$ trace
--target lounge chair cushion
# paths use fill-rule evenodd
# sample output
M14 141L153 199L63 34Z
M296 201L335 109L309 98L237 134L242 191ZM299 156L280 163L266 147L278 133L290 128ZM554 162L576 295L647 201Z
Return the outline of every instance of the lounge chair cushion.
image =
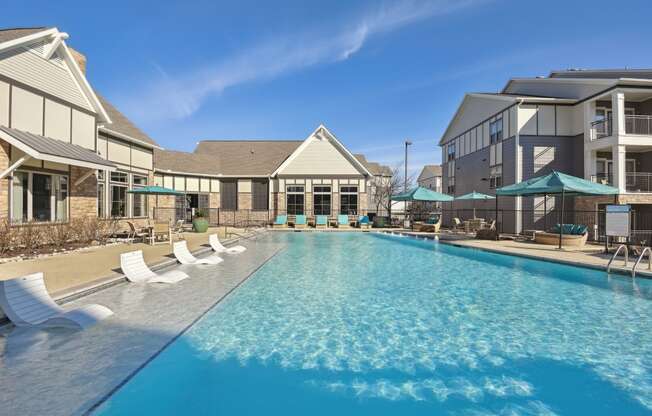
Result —
M274 223L276 225L282 225L286 224L287 220L287 216L283 215L278 215Z

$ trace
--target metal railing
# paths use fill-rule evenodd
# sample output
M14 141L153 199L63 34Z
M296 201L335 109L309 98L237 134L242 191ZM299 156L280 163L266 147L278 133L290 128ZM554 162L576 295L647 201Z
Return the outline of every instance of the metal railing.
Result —
M625 115L625 133L633 135L644 135L648 136L652 135L652 115ZM590 134L591 140L596 140L613 135L613 122L610 114L608 117L591 123L591 130Z
M625 188L627 192L631 192L652 193L652 173L648 172L627 172L625 175ZM599 174L590 176L592 181L597 183L614 186L613 174Z

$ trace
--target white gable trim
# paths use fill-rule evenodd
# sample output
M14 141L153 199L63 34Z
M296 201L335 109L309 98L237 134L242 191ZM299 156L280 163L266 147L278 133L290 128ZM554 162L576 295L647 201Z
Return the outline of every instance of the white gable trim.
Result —
M97 97L67 46L64 39L68 36L66 33L61 32L56 28L52 28L0 44L0 53L26 44L31 43L38 39L47 38L55 44L48 45L49 48L47 52L50 56L56 52L59 52L66 64L74 81L91 108L93 108L100 118L100 122L112 123L110 118Z
M271 177L275 177L288 167L310 144L313 140L317 140L317 137L326 134L326 138L342 153L348 161L358 169L361 173L370 177L374 176L367 170L363 164L358 161L348 149L321 123L320 126L311 133L308 137L271 175Z

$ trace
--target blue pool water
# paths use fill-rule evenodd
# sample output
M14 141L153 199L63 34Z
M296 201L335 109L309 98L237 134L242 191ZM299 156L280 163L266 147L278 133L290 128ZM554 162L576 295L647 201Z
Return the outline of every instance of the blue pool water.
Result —
M347 233L277 233L266 238L287 243L287 247L148 364L108 400L97 412L103 415L147 414L166 415L193 414L244 415L415 415L453 414L470 415L517 414L530 415L631 415L652 413L652 281L608 276L602 272L494 254L430 242L379 235Z

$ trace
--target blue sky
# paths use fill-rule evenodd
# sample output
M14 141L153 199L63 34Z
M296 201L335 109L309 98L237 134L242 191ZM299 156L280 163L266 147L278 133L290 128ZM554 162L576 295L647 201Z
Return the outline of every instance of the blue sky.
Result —
M109 2L3 0L0 27L55 26L71 35L68 43L87 55L89 82L165 148L191 151L200 139L303 139L322 122L354 152L364 152L370 159L396 166L403 159L402 142L406 137L415 142L411 150L412 168L441 161L436 143L466 91L499 91L510 77L545 75L552 69L575 67L652 67L652 26L648 23L652 6L647 1L554 1L540 2L496 0L419 1L234 1L139 1L113 0Z

